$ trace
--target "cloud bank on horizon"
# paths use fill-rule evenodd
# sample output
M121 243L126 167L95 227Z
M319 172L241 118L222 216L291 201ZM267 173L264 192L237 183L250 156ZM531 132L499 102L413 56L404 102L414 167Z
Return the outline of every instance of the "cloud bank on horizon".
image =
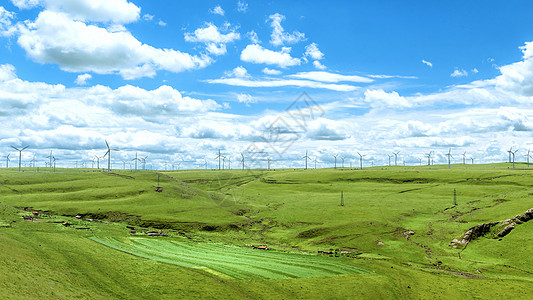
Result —
M155 3L121 0L12 0L0 5L0 79L0 163L10 151L10 146L31 145L24 154L26 161L34 156L44 164L46 154L53 150L66 166L104 153L104 139L123 151L115 153L116 161L129 161L136 151L151 156L153 169L179 162L186 168L196 168L207 160L214 165L217 148L236 160L251 144L269 152L277 167L298 166L305 151L327 168L337 153L355 163L357 152L366 153L366 161L386 165L389 152L401 150L401 159L408 164L416 164L429 151L436 152L436 161L444 162L449 147L480 162L505 161L509 147L523 151L533 147L533 41L513 40L507 56L493 58L500 48L485 47L486 53L464 50L464 58L452 57L439 47L419 46L434 52L414 53L409 45L394 44L388 39L355 25L334 27L317 15L356 10L356 4L345 4L349 7L314 9L319 3L312 3L303 15L292 11L282 2L274 2L265 9L244 1L221 1L218 5L200 1L180 7L171 0ZM291 119L291 104L304 92L323 113L311 116L303 125ZM293 139L281 152L272 145L273 138ZM360 21L371 28L371 16ZM272 137L273 124L282 125ZM474 47L466 43L458 46L465 48ZM327 32L334 29L337 39ZM517 21L510 15L508 23Z

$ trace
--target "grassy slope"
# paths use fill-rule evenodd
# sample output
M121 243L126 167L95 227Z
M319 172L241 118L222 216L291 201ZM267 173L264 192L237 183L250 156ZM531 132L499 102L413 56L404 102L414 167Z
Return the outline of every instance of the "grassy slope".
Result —
M5 207L0 221L0 252L5 253L0 264L0 295L29 295L33 297L95 298L148 297L161 294L226 298L231 295L237 297L291 298L305 296L340 298L347 295L371 297L408 297L425 298L429 295L454 296L499 296L530 292L532 284L530 248L533 224L522 224L501 241L483 238L472 243L462 253L462 260L457 257L458 250L448 246L449 242L474 224L509 218L533 206L531 170L509 170L503 165L488 165L448 170L442 167L400 168L356 170L283 170L250 174L239 171L185 171L164 173L174 178L162 176L163 193L153 192L157 177L152 173L123 173L136 179L89 172L59 172L55 174L0 172L0 202L16 206L29 206L62 214L119 212L139 216L141 220L192 230L207 239L240 245L244 243L267 243L278 248L296 247L310 251L341 247L356 248L367 258L352 261L357 267L373 270L371 274L343 275L334 277L273 280L227 280L196 270L177 267L135 257L100 245L86 238L95 234L67 230L56 224L1 221L18 214ZM123 231L102 225L98 236L124 236ZM473 273L487 278L465 278L451 274L450 270ZM407 228L416 232L409 243L402 234ZM205 225L220 229L215 232L195 231ZM453 206L453 188L458 191L458 206ZM344 192L345 207L339 206L340 190ZM432 251L428 254L421 245L426 246ZM187 284L175 285L177 281Z

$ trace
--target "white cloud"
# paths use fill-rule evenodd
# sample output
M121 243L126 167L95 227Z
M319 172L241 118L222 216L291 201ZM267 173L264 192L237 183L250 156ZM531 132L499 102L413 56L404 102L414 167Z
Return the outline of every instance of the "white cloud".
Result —
M237 95L237 99L239 103L243 103L247 106L249 107L251 103L256 103L257 101L254 97L249 94L242 93Z
M167 23L161 20L159 20L158 25L163 27L167 25Z
M270 43L275 46L279 46L283 45L287 43L292 44L305 40L305 34L301 33L302 32L295 31L291 34L284 31L284 29L281 25L281 23L285 18L285 16L278 13L271 15L268 18L272 21L270 26L274 29L271 35L271 39Z
M224 34L219 31L218 27L211 23L206 23L205 27L196 29L193 33L185 33L184 37L186 41L191 42L216 43L229 43L234 41L240 39L240 34L231 30L228 34Z
M173 72L178 72L205 67L211 63L211 59L205 56L199 57L171 49L158 49L142 43L126 31L120 31L112 32L106 29L73 20L66 14L44 10L34 22L27 22L24 26L20 26L18 43L33 60L42 63L57 63L62 70L73 72L113 73L118 72L122 74L131 73L137 73L135 77L153 76L155 70L165 70ZM147 73L137 72L145 69Z
M343 92L354 91L358 89L358 87L349 85L341 84L327 84L319 82L306 80L297 80L293 79L285 80L251 80L240 78L221 78L217 79L204 80L209 83L224 84L233 86L256 87L282 87L291 86L302 87L315 88L326 89Z
M291 48L287 47L283 47L281 51L278 52L266 49L259 45L255 44L251 44L246 47L241 53L240 57L242 61L259 64L264 64L277 65L282 68L298 65L302 62L300 59L291 57L290 52Z
M426 65L430 67L431 69L433 66L433 64L431 62L424 60L421 61L421 62Z
M216 6L208 12L212 13L210 14L215 14L219 15L224 16L225 12L221 7L222 6L218 5Z
M0 82L2 81L6 81L11 80L17 78L16 74L15 73L15 68L13 65L9 64L4 64L0 65Z
M258 37L257 33L253 30L249 32L248 31L247 36L253 44L259 44L261 42Z
M464 77L468 76L468 72L467 71L463 69L459 70L460 69L455 69L453 73L450 74L451 77Z
M334 83L343 81L354 82L369 83L375 81L372 79L360 76L352 75L344 75L333 73L321 71L313 71L311 72L301 72L288 76L291 77L301 79L306 79L324 82L330 82Z
M262 71L264 74L271 75L280 75L282 72L278 70L274 69L270 69L265 67Z
M230 71L225 72L225 76L228 77L245 78L250 77L250 76L245 68L241 66L239 66Z
M311 43L305 47L305 51L304 56L307 56L313 58L311 59L320 60L324 57L324 54L318 49L318 45L315 43Z
M12 21L12 20L15 16L14 12L6 11L4 7L0 6L0 36L8 37L14 34L16 30L15 26L13 26Z
M474 68L470 71L474 74L480 73L479 72L477 68L476 68Z
M366 90L364 94L364 101L370 103L371 106L375 107L393 109L400 109L407 108L412 106L407 99L401 96L396 92L387 93L381 89L376 90Z
M143 20L150 21L152 21L154 17L153 15L148 14L144 14L143 16Z
M246 12L248 9L248 5L245 1L239 0L237 4L237 11L242 12Z
M66 13L68 14L77 20L87 20L99 22L108 22L125 24L126 23L130 23L138 20L140 15L140 7L126 0L13 0L12 2L18 7L22 9L32 8L39 5L44 7L49 10Z
M224 44L208 43L206 46L206 50L207 50L209 54L218 56L223 55L227 53L226 45Z
M323 65L318 61L313 61L313 63L314 67L320 70L325 70L327 67Z
M89 74L82 74L78 75L75 81L76 84L79 85L87 85L87 81L91 79L93 77Z

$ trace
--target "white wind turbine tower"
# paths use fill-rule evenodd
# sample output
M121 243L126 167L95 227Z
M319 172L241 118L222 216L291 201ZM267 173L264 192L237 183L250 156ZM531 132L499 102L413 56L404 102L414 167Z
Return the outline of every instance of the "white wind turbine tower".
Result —
M466 163L466 151L462 154L463 158L463 165L467 164Z
M9 159L10 153L8 153L6 157L6 168L9 168L9 164L10 158Z
M242 170L246 169L245 168L245 158L242 152L241 151L241 156Z
M313 159L314 163L314 169L316 169L317 165L318 159L316 156L314 160Z
M391 157L393 157L389 154L387 154L389 162L388 165L391 166Z
M110 148L109 144L108 144L107 140L105 140L106 144L108 150L107 151L104 155L103 157L107 156L108 158L108 171L111 171L111 160L110 155L111 157L111 151L121 151L117 149L114 149Z
M430 152L426 154L426 156L428 159L428 166L431 165L431 156L433 151L430 151Z
M133 170L137 171L137 164L140 159L138 157L138 153L136 152L135 158L131 160L135 161L135 169Z
M357 153L360 157L360 169L363 170L363 157L367 155L363 155L358 152Z
M393 152L393 154L395 157L395 166L397 166L397 157L400 152L400 151L396 152Z
M421 167L422 163L423 158L418 158L419 160L419 164Z
M305 159L305 170L309 169L308 168L308 160L310 159L308 155L308 151L306 150L305 156L301 157Z
M221 152L219 148L218 151L218 157L217 155L215 159L218 159L219 167L218 169L221 170L221 160L223 156L222 157Z
M451 148L449 148L449 152L445 155L448 157L448 166L449 170L451 168L450 166L451 158L453 158L453 156L451 154Z
M146 157L141 157L140 159L142 162L143 166L143 170L145 170L146 164L146 160L148 156L144 156Z
M530 149L528 149L527 153L523 155L527 158L527 165L529 169L530 166L530 157L531 159Z
M513 150L512 152L512 147L507 151L509 154L509 161L507 162L511 163L511 158L512 154Z
M342 157L341 158L342 163L341 161L341 167L344 168L344 163L345 159L346 158Z
M340 154L335 154L337 155L333 155L333 156L335 160L334 167L336 170L337 156Z
M512 158L513 168L515 168L515 155L518 150L517 148L516 150L511 152L512 154Z
M37 161L35 157L35 154L30 162L32 163L33 168L35 168L35 162Z
M52 168L52 164L53 152L51 151L49 156L46 157L49 158L49 167Z
M97 163L97 169L99 169L99 165L100 157L96 155L95 156Z
M14 149L18 151L19 151L19 172L21 172L21 155L22 151L29 147L30 146L26 146L20 149L17 148L13 146L10 146Z

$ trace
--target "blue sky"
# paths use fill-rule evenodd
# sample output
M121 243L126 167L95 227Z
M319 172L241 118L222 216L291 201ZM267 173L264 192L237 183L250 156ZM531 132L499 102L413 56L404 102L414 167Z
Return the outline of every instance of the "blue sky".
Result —
M326 6L323 1L224 1L30 0L1 0L0 5L0 104L0 156L10 153L9 146L31 145L25 154L26 162L34 156L43 165L46 154L53 150L66 167L78 161L88 162L105 152L104 138L121 151L114 155L114 165L121 166L137 153L150 156L153 168L163 168L164 163L193 168L207 161L214 168L217 149L237 161L246 148L260 149L275 161L275 167L299 166L306 149L324 168L331 165L337 153L355 165L359 152L366 155L366 163L385 164L391 151L400 151L401 161L413 165L432 150L437 163L445 163L445 155L451 147L458 163L465 151L478 162L505 161L510 147L520 149L516 160L525 160L522 153L532 146L532 111L533 57L532 4L527 1L408 1L328 1ZM304 91L311 99L317 111L302 126L287 109ZM273 146L273 129L279 138L292 142Z

